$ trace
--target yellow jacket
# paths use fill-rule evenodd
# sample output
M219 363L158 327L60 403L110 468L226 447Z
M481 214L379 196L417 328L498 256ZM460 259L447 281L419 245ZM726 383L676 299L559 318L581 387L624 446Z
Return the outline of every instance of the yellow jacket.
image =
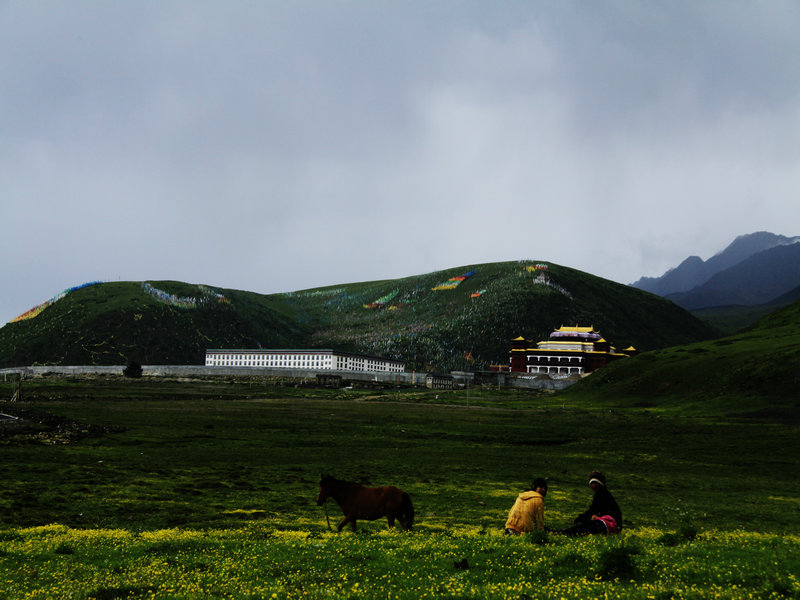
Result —
M519 494L509 513L505 528L510 529L524 533L530 532L534 529L544 529L544 507L542 495L534 491L526 491Z

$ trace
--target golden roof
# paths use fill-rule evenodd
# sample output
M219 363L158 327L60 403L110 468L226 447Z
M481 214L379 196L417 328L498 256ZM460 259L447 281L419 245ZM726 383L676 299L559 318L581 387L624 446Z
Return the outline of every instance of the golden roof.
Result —
M600 333L594 330L593 326L585 327L576 326L570 327L568 326L566 327L562 325L557 331L563 332L586 333Z

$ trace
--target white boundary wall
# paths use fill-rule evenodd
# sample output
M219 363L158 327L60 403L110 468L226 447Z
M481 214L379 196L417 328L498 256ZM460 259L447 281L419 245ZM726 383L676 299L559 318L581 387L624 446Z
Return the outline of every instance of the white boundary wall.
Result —
M317 374L340 375L343 381L377 382L384 384L392 384L425 386L426 372L374 373L346 371L261 368L257 367L208 367L197 365L142 365L143 377L205 378L210 377L281 377L295 379L314 380ZM0 369L0 381L21 375L25 378L31 378L49 376L63 377L100 376L122 376L125 366L31 366ZM551 379L547 376L519 375L498 372L497 386L503 387L557 391L567 388L576 381L569 379ZM472 385L474 374L467 372L453 372L454 383L460 387Z

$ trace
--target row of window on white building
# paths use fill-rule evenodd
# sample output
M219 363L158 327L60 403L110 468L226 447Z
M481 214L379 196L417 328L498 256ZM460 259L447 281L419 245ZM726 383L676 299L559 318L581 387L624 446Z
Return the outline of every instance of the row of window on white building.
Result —
M224 366L332 370L341 370L375 372L404 372L404 366L402 362L376 357L369 357L356 355L340 354L334 352L314 353L297 353L274 351L218 351L208 350L206 354L205 366Z

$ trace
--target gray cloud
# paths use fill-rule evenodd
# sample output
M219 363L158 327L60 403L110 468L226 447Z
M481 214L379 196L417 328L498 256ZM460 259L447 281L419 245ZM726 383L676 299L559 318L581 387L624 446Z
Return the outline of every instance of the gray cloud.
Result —
M324 2L64 3L7 1L0 5L0 204L3 209L1 323L68 287L92 280L169 278L267 293L355 281L405 276L469 263L532 258L568 265L622 282L659 274L692 253L707 258L741 234L763 229L792 236L800 233L800 218L794 196L800 182L800 72L794 66L800 10L794 2L708 4L704 3Z

